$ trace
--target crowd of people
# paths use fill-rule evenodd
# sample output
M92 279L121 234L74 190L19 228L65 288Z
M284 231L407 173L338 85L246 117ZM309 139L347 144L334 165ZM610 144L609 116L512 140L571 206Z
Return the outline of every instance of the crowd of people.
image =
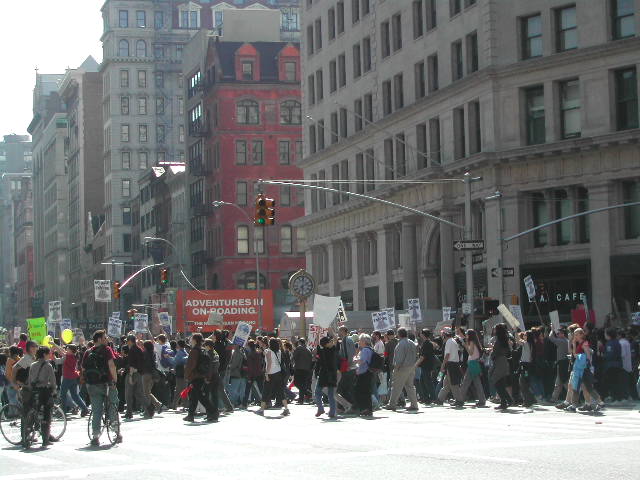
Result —
M551 405L570 412L590 412L639 398L637 331L612 328L598 330L589 323L558 328L536 327L523 332L511 332L506 324L498 324L487 337L472 329L446 328L436 334L425 328L416 335L404 328L367 334L341 327L321 338L312 349L303 338L283 339L273 335L254 335L242 346L233 343L227 330L216 330L209 338L196 332L187 339L171 339L163 334L151 339L134 332L114 340L100 329L86 345L61 344L57 338L52 346L40 346L23 334L15 345L0 349L0 396L2 403L19 404L26 410L35 391L39 396L43 410L42 437L45 444L50 442L51 409L56 395L65 413L85 417L92 408L92 444L98 446L105 398L128 420L139 414L147 420L166 409L186 412L185 422L195 422L200 415L207 422L218 422L221 416L255 406L254 412L262 417L267 409L282 409L281 416L289 416L291 403L317 405L316 416L327 415L331 420L339 415L371 417L377 409L417 411L422 405L483 408L491 400L499 411L515 406ZM115 408L108 415L119 415Z

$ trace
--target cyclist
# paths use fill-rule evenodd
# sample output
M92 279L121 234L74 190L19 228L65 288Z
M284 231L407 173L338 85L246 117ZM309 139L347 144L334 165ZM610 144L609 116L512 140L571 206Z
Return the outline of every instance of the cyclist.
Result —
M31 366L35 361L35 356L38 349L37 343L33 341L27 341L25 345L25 354L13 367L12 376L11 380L19 386L25 385L28 380L29 370Z
M119 399L116 387L117 373L114 361L116 357L112 349L108 346L109 338L104 330L97 330L93 336L94 347L85 352L82 362L82 377L87 385L87 390L91 401L92 411L92 446L99 446L99 441L104 405L108 394L111 407L108 413L115 425L115 418L118 414L117 409ZM119 431L116 438L116 443L121 443L123 439Z
M56 389L56 379L54 370L51 364L48 360L51 352L49 347L42 346L37 349L35 364L34 362L30 368L27 384L24 388L23 393L24 408L26 413L33 409L35 405L36 397L39 397L39 406L43 411L43 419L40 425L43 443L43 447L50 445L55 440L50 433L52 415L52 411ZM23 442L26 440L23 436Z

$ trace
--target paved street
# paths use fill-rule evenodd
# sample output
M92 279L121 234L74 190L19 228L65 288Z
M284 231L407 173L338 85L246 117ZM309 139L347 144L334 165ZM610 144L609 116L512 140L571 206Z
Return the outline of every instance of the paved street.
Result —
M124 443L115 447L89 448L84 418L72 420L62 441L46 450L35 448L27 453L3 443L0 449L0 480L47 478L120 479L124 477L141 479L192 478L197 474L226 479L258 475L264 478L293 479L401 478L460 479L481 478L504 479L572 479L585 475L590 479L637 479L640 468L640 415L636 409L608 409L604 415L573 414L557 411L551 407L541 407L535 410L514 409L508 413L499 413L491 409L422 408L418 414L378 411L373 420L346 417L333 421L314 418L315 407L293 405L291 417L281 418L278 410L269 410L265 419L242 410L224 418L217 424L183 425L182 416L170 411L152 420L133 420L123 425Z

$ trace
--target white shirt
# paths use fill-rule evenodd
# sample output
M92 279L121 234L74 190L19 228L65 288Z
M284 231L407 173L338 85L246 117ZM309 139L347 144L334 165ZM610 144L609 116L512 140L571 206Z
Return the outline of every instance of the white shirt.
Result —
M447 353L449 355L448 362L459 362L460 360L458 342L457 344L456 340L452 337L446 341L445 345L445 349L444 353L446 358Z
M378 340L375 344L373 350L380 355L384 355L385 349L385 348L384 344L382 340Z
M154 342L154 353L158 370L163 371L167 370L161 365L162 353L162 346L159 342Z
M266 367L268 368L265 373L270 375L277 373L281 371L280 361L282 353L280 351L277 353L268 348L265 351L265 360L267 360L267 355L270 359L270 369L269 367L268 360Z
M632 366L631 353L630 344L626 338L620 338L619 343L621 347L621 353L623 368L627 372L632 372Z

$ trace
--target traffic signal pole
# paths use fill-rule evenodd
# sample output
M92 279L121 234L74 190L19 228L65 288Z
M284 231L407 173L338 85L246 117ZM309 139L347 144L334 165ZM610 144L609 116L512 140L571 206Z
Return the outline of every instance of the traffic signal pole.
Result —
M469 315L467 319L467 327L473 327L476 331L480 330L474 325L474 295L473 270L472 251L467 249L464 255L465 261L466 295L466 301L471 306ZM472 240L471 193L471 186L472 178L469 172L464 174L465 203L464 207L465 211L464 224L464 240L468 241Z

